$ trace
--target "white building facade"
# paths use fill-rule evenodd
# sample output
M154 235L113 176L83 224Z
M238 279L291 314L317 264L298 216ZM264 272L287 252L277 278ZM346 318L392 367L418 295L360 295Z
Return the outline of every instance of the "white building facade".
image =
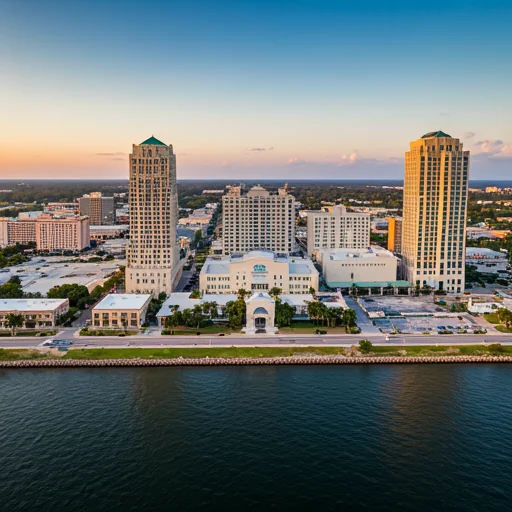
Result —
M341 248L362 249L370 246L370 235L371 229L370 214L366 213L361 213L347 212L346 207L342 205L332 206L332 211L309 211L307 215L307 245L308 255L311 256L320 250Z
M398 259L389 251L377 246L373 246L366 249L324 249L318 253L319 259L322 265L324 279L331 288L346 287L348 283L361 283L384 282L395 282L397 278L397 265Z
M229 294L236 293L241 289L253 292L258 290L267 291L275 287L280 288L284 294L308 294L311 288L318 292L319 275L313 263L310 259L279 254L268 251L252 251L243 255L235 255L220 257L208 257L200 271L200 292L211 294Z
M227 255L237 253L242 253L259 249L268 250L281 253L295 252L295 198L287 192L287 188L280 188L277 195L272 195L262 187L254 186L246 195L242 195L240 187L232 187L227 194L222 197L223 253Z

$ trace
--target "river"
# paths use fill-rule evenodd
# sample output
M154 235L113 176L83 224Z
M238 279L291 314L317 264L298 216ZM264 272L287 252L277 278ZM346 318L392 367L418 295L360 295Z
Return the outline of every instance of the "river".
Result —
M512 450L509 437L512 430L512 365L417 365L248 367L0 370L0 511L51 511L219 510L322 510L501 511L511 509Z

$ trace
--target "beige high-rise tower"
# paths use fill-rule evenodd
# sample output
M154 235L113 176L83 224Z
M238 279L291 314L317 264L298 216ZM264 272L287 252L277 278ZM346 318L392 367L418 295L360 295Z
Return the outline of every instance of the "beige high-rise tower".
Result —
M468 186L469 160L469 151L463 151L463 144L443 131L428 133L418 140L410 142L410 151L405 153L404 199L402 235L402 254L406 278L414 285L429 286L452 293L463 293L465 284L464 280L465 262L465 238Z
M129 158L130 172L129 200L130 240L127 252L126 285L126 293L151 293L156 296L161 292L171 293L173 280L176 276L176 264L178 260L178 249L176 241L176 228L178 215L177 206L176 162L172 144L168 146L154 137L150 138L138 145L133 144L133 151Z

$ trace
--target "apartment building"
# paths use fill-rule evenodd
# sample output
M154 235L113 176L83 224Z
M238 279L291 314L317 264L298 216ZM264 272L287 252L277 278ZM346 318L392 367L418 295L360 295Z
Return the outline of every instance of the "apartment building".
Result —
M168 146L153 136L138 145L134 144L132 153L129 157L130 175L129 195L130 239L127 250L126 291L130 293L150 293L157 296L160 292L172 293L172 283L177 274L179 255L179 249L176 239L176 227L178 218L176 172L176 159L172 145Z
M225 255L236 253L243 253L254 250L259 249L282 253L289 253L295 251L295 198L288 192L286 187L279 189L277 194L272 194L262 187L256 186L250 189L246 195L241 195L241 188L233 186L226 195L222 196L223 251Z
M233 254L229 256L207 258L201 270L199 286L202 293L213 294L229 294L236 293L241 289L252 292L260 290L267 291L275 287L280 288L284 294L308 294L311 288L318 292L319 280L319 275L312 261L307 258L295 257L280 253L276 253L269 251L257 250L243 254Z
M307 245L308 255L312 255L323 249L347 248L354 249L362 249L370 246L371 221L370 223L370 213L362 213L348 212L345 206L341 205L337 205L332 207L331 211L309 211L307 215Z
M25 245L36 241L36 219L7 219L7 245L13 245L18 244Z
M93 192L90 194L86 194L78 199L79 209L80 215L89 216L90 226L105 225L112 225L115 221L115 203L113 197L104 197L101 192Z
M405 153L404 199L403 216L402 253L406 278L413 284L418 283L422 286L426 285L452 293L464 293L465 239L469 170L469 151L464 151L461 141L441 131L427 133L419 139L410 143L410 150Z
M73 216L57 217L47 214L43 214L36 219L35 224L37 249L43 251L59 251L63 250L74 251L81 251L90 245L90 231L89 218L85 216Z

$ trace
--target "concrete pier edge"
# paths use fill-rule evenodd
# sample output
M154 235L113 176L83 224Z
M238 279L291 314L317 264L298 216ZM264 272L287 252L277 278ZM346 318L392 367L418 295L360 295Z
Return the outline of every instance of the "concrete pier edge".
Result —
M452 364L485 363L512 363L512 356L470 356L459 356L384 356L380 357L366 356L355 357L337 356L303 356L265 357L257 358L253 357L225 358L208 357L202 358L170 358L164 359L160 358L150 359L137 358L101 359L52 359L30 360L0 361L0 368L74 368L117 367L163 367L186 366L240 366L263 365L350 365L373 364Z

